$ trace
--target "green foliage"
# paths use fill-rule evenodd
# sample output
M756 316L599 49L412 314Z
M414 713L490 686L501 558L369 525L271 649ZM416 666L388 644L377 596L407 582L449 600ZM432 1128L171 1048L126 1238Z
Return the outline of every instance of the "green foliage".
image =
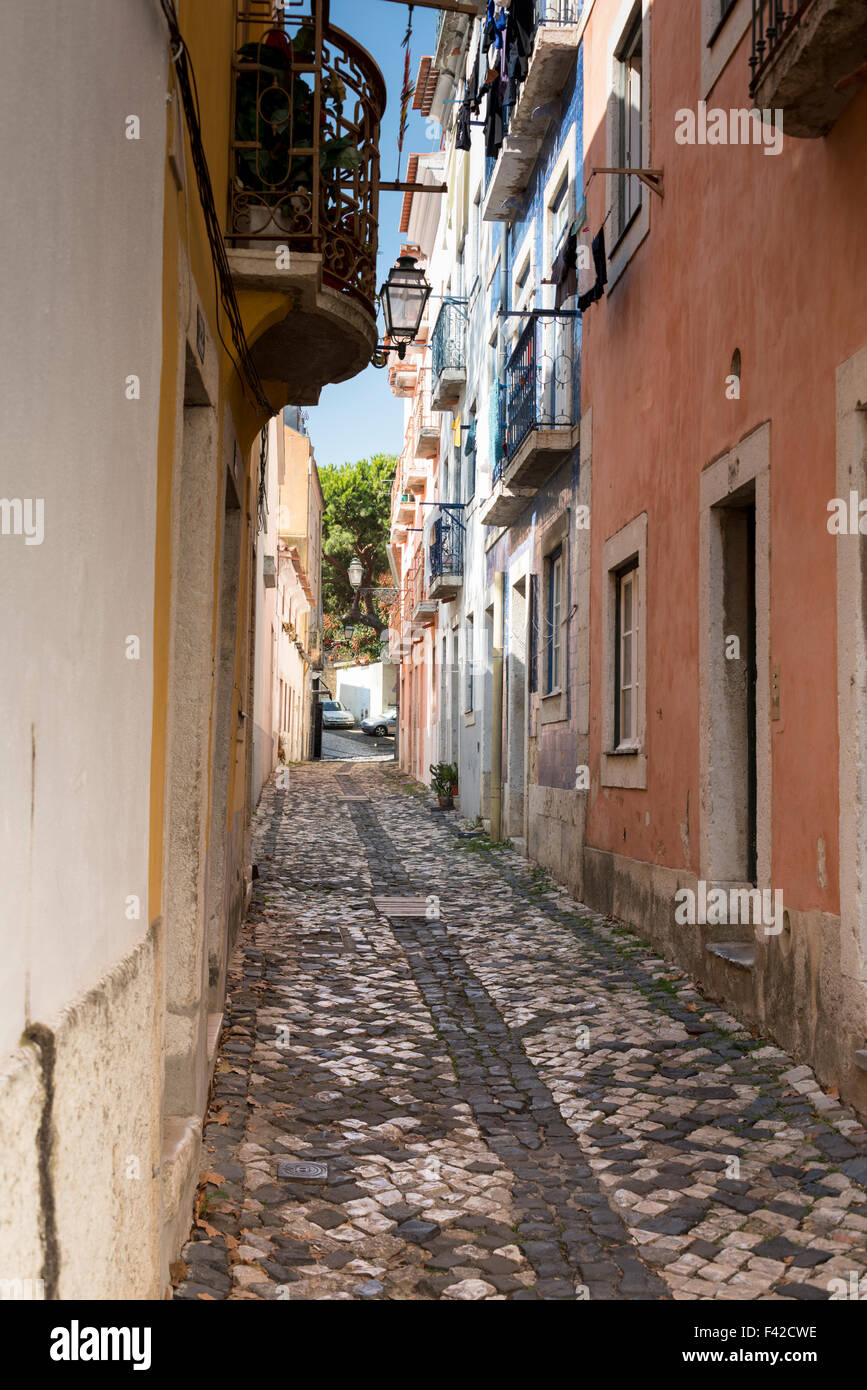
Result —
M394 455L379 454L351 464L322 466L319 473L324 499L322 539L323 573L322 591L326 634L343 642L339 621L352 607L354 596L348 573L350 561L356 556L363 565L362 587L384 587L392 584L386 549L390 526L392 481L398 462ZM374 632L369 629L363 631L342 654L348 656L366 655L378 660L379 642ZM361 610L388 623L388 604L365 594L360 601Z
M439 763L430 765L431 781L431 787L438 795L446 797L451 796L458 783L458 766L451 764Z

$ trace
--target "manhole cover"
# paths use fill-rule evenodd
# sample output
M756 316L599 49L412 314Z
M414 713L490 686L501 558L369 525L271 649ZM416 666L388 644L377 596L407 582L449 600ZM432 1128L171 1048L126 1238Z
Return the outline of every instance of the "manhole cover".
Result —
M401 897L373 897L374 905L379 912L390 918L426 918L428 911L427 899L423 898Z
M328 1176L328 1168L326 1164L282 1161L277 1164L277 1177L299 1180L325 1180Z

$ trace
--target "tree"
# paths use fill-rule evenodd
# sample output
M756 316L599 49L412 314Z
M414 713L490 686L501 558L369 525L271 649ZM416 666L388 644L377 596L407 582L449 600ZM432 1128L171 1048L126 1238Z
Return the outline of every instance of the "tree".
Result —
M377 657L379 653L379 631L387 625L387 604L369 594L356 595L349 578L349 563L356 556L363 566L362 588L380 587L392 584L386 548L390 529L392 483L399 462L394 455L378 454L370 458L341 466L331 465L319 469L324 501L322 540L323 576L322 583L323 605L327 630L333 630L346 613L363 614L367 621L367 630L352 642L353 654Z

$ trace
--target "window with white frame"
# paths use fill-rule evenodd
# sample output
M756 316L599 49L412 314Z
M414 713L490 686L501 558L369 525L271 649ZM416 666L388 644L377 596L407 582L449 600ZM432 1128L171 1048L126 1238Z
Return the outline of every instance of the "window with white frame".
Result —
M471 292L479 273L481 245L481 209L482 193L480 187L474 196L470 221L470 234L469 277L470 283L467 289Z
M552 253L556 257L566 232L571 222L571 190L568 171L560 181L549 204Z
M639 702L638 673L639 669L638 650L639 605L638 596L638 563L633 561L618 572L616 578L615 690L614 739L616 749L638 747L638 718Z
M465 713L470 714L474 709L474 674L473 670L474 656L474 620L472 614L466 618L465 672Z
M642 77L643 40L642 31L642 7L640 3L633 12L615 53L615 79L616 165L621 168L643 168ZM642 199L642 183L636 176L617 175L617 235L622 234L640 208Z
M562 545L547 558L547 599L545 665L545 693L549 694L560 690L564 683L563 676L563 607L564 563Z

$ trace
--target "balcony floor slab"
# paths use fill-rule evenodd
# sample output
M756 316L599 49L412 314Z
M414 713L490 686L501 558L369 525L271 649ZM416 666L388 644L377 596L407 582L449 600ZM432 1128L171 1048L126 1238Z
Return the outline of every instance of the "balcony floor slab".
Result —
M306 253L292 253L288 269L279 269L275 246L227 249L228 258L251 343L253 359L263 380L284 383L289 401L302 406L316 405L323 386L352 379L369 364L378 339L375 317L362 301L324 284L322 256ZM283 296L289 305L285 316L274 323L270 314L264 319L267 326L258 334L249 327L257 309L249 303L251 293Z
M580 440L580 425L533 429L528 434L504 469L502 479L505 488L514 489L519 486L537 488L543 485L578 447Z

